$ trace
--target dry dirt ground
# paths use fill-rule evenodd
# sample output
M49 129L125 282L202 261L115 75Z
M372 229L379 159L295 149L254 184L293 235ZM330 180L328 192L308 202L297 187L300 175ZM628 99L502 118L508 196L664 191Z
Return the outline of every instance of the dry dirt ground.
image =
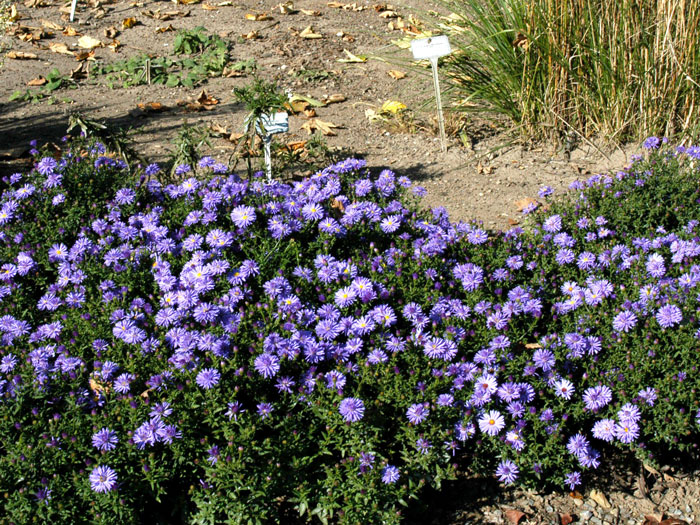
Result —
M150 85L110 89L104 76L94 74L97 67L144 53L172 57L176 31L202 26L232 43L232 63L254 58L259 76L274 81L289 92L323 101L337 94L342 101L316 108L316 119L336 125L335 135L322 137L328 149L365 158L373 169L388 167L419 182L428 189L427 206L445 206L454 220L480 220L489 228L506 228L520 221L516 200L535 197L543 184L562 190L579 177L624 167L635 147L602 152L587 144L568 152L549 145L525 147L512 140L500 125L481 120L459 120L448 112L448 152L442 153L436 130L429 71L414 68L409 51L391 43L407 36L405 30L435 6L426 0L379 5L379 0L296 0L281 7L277 0L208 0L197 2L79 0L74 23L68 22L68 5L57 0L28 0L17 4L18 19L5 37L15 54L6 58L0 72L0 164L4 171L22 168L31 140L56 141L67 131L69 114L79 112L113 126L132 128L139 152L150 161L166 160L172 141L185 122L240 133L246 112L233 96L232 90L252 83L251 75L212 78L193 88ZM587 492L582 499L565 495L505 491L492 483L464 481L452 486L449 501L441 501L441 511L422 522L474 523L565 523L569 514L576 522L656 524L669 517L688 524L700 519L700 490L695 471L647 477L649 494L637 485L638 473L620 476L605 488L610 508L595 502ZM41 82L55 67L63 77L76 76L73 87L54 90L41 100L8 100L17 91L47 89L27 85ZM403 102L411 111L408 118L370 123L366 110L377 110L388 100ZM289 133L276 137L285 144L308 140L305 115L291 116ZM211 137L210 153L225 161L233 154L235 145L224 136ZM90 50L79 46L81 37L91 37L104 45ZM215 104L196 104L203 89ZM364 62L342 62L353 57L368 57ZM526 513L520 518L507 510L520 510Z

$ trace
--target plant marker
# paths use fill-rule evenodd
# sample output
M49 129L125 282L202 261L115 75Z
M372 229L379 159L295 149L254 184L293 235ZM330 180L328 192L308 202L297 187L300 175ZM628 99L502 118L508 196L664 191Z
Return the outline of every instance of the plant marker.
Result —
M77 5L77 0L72 0L70 16L70 22L72 23L74 20L74 16Z
M415 60L421 60L428 59L431 64L438 116L441 144L441 148L444 153L447 149L446 142L444 116L443 114L437 68L439 57L447 55L451 53L451 48L447 36L440 36L418 39L411 41L411 49Z
M288 121L288 114L285 112L278 112L274 114L266 114L261 116L259 122L256 123L256 130L263 139L264 147L266 170L268 183L272 182L271 147L272 135L287 132L289 128Z

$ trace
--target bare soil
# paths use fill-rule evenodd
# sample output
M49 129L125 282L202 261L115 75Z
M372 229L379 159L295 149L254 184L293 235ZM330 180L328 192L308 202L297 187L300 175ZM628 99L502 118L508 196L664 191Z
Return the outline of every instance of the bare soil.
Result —
M461 118L447 112L448 152L441 151L432 99L432 82L428 71L414 67L409 51L391 43L407 36L400 23L410 29L409 15L420 17L435 6L427 0L393 1L393 6L362 0L295 0L292 10L281 8L277 0L216 0L188 4L149 0L139 1L79 0L74 23L68 22L68 5L57 0L27 0L17 5L20 17L6 37L15 53L35 54L35 60L6 58L0 72L0 164L3 171L21 169L28 160L29 140L58 141L67 131L69 114L79 112L113 126L133 129L138 151L150 161L164 162L183 123L218 127L231 133L242 132L246 111L235 99L231 90L252 83L251 76L209 78L204 84L192 88L151 85L110 89L103 76L93 74L97 63L110 63L143 53L155 56L172 56L175 31L201 26L231 42L234 62L255 58L258 76L278 82L286 91L322 100L339 93L346 100L316 108L316 118L337 125L334 136L323 136L328 149L365 159L373 169L390 168L428 188L427 206L445 206L453 220L478 220L491 229L509 228L520 221L519 199L534 198L543 184L562 190L575 179L624 167L635 147L604 151L588 143L566 150L549 144L521 145L499 122ZM570 514L581 523L641 523L649 516L680 509L681 523L700 521L700 486L693 472L651 479L648 494L627 479L637 479L637 472L606 488L612 509L585 510L590 498L503 490L493 483L472 483L462 495L441 503L440 521L451 523L513 523L506 510L519 509L525 512L519 523L561 523L561 515ZM75 89L58 89L39 101L7 101L15 91L26 92L29 82L46 76L54 68L67 77L82 63L87 78L77 79ZM411 109L405 118L370 123L365 110L377 110L388 100L400 101ZM292 143L310 139L303 126L310 121L302 114L290 117L290 132L276 137L279 142ZM211 137L211 148L205 151L224 161L230 158L236 147L227 137ZM89 36L103 42L86 61L78 44L80 36ZM219 103L192 106L204 90ZM369 57L362 63L340 62L351 55ZM114 40L104 32L115 27L119 46L113 49ZM407 74L399 80L389 74L394 69ZM125 29L124 20L133 17L137 24ZM66 45L64 52L53 51L60 42ZM434 522L435 514L423 522ZM319 37L303 38L310 33Z

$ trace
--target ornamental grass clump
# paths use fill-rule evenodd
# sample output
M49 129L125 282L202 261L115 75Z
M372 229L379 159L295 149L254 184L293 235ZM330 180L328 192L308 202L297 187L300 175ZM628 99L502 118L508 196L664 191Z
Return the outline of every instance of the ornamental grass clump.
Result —
M524 229L488 233L476 224L450 223L445 209L422 210L416 200L425 190L386 169L375 175L361 160L347 159L298 182L264 184L261 175L243 180L209 157L199 160L199 176L170 183L157 165L130 172L97 144L73 143L57 158L36 152L34 169L3 180L0 207L0 491L5 523L26 521L26 516L57 523L288 523L293 520L347 523L398 523L424 487L438 488L459 470L494 477L502 482L576 489L619 450L635 452L640 461L660 462L668 452L695 455L698 435L697 315L700 283L696 148L673 150L651 140L648 155L617 174L598 176L575 186L576 193L531 214ZM646 205L657 224L642 223L636 231L624 220ZM644 188L675 195L675 204L660 211Z

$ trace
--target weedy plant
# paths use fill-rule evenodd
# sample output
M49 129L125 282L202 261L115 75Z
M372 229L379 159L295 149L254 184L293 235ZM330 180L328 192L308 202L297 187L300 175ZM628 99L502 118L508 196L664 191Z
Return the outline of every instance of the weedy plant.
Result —
M197 162L201 156L201 151L204 146L211 146L209 139L210 135L209 129L205 125L194 126L184 122L180 128L177 135L173 140L173 149L169 156L168 163L168 169L164 171L170 175L165 181L171 181L183 176L191 172L196 173L197 169Z
M33 103L40 101L50 96L51 93L63 88L76 88L77 84L71 77L61 74L57 68L53 68L46 76L46 83L39 90L27 90L24 92L17 90L9 97L9 101L21 100L22 101L29 101Z
M487 111L509 117L525 136L559 140L573 133L579 138L597 137L614 142L640 140L650 134L696 136L700 113L700 3L696 0L626 0L618 2L591 0L556 2L545 0L466 0L443 2L455 15L438 22L440 28L449 34L455 52L442 62L454 100L465 111Z
M289 102L289 96L281 90L278 84L256 76L252 84L242 87L234 88L233 93L236 101L243 104L247 112L244 122L244 137L237 143L237 152L239 147L244 146L248 175L252 174L251 154L257 149L256 136L263 140L266 130L262 117L287 110Z

